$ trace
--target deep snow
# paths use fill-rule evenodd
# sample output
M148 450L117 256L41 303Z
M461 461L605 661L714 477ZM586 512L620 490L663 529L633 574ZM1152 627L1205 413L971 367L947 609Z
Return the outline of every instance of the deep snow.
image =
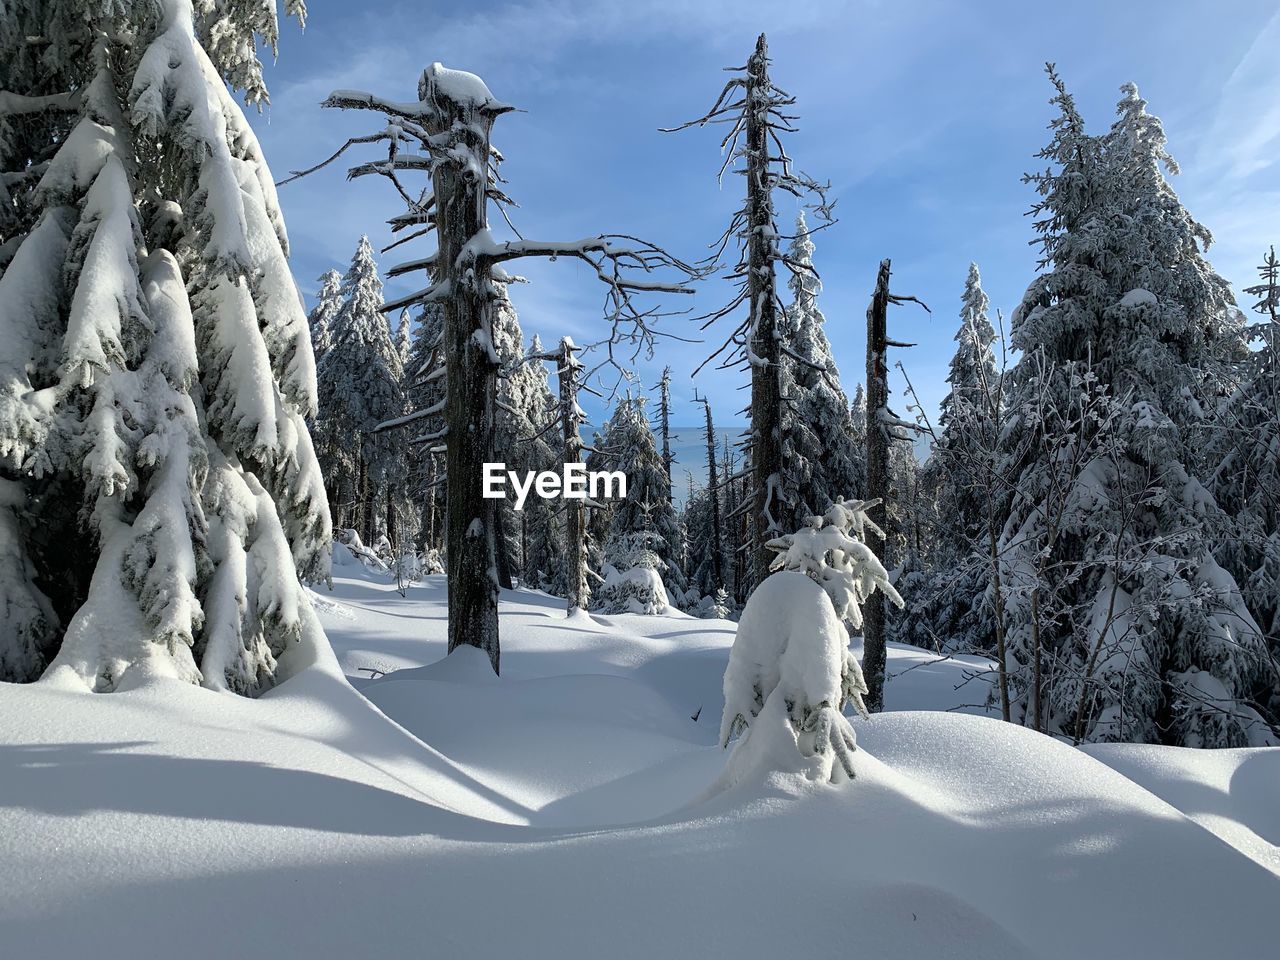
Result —
M443 578L431 577L402 597L378 576L345 566L317 606L336 652L255 702L162 679L130 692L91 696L39 685L0 685L0 956L9 957L575 957L1222 957L1271 955L1275 941L1280 748L1216 752L1121 746L1075 748L982 716L986 666L977 658L941 661L913 648L890 649L889 713L857 720L856 781L833 787L790 777L756 778L724 790L725 753L715 745L732 624L673 616L564 617L559 601L529 590L503 594L503 678L467 649L444 660Z

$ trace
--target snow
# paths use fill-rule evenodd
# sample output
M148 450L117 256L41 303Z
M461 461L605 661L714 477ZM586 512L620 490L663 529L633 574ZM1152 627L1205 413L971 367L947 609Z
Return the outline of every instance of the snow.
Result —
M1120 306L1125 307L1134 307L1148 305L1154 305L1158 303L1158 299L1154 294L1147 290L1141 288L1137 288L1130 291L1123 296L1120 302Z
M493 677L484 655L465 647L446 658L444 577L427 577L401 597L387 576L335 562L334 588L313 595L336 656L317 646L309 664L255 701L158 677L109 696L64 691L48 684L0 685L0 919L6 954L31 960L77 956L296 957L732 957L825 956L854 930L859 951L875 957L1142 957L1267 956L1274 948L1276 781L1280 749L1211 751L1097 746L1081 751L1023 728L948 711L974 697L963 681L981 662L930 661L922 651L890 645L888 704L932 707L857 720L856 780L834 786L783 776L711 790L727 768L714 729L734 625L682 616L563 616L563 601L528 589L502 592L503 676Z

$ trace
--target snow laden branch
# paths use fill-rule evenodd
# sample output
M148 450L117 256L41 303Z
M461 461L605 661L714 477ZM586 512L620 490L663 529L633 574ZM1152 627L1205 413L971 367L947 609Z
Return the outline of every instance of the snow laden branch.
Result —
M720 733L722 747L743 733L730 762L729 778L736 779L755 773L796 770L796 751L804 763L801 770L809 779L832 780L854 777L855 732L841 711L850 705L865 717L867 688L860 665L849 649L845 623L857 630L861 623L861 604L878 589L900 608L904 604L880 562L862 540L868 531L883 538L883 533L866 515L873 502L839 499L822 517L812 516L804 529L767 542L775 556L772 575L759 586L745 605L724 679L725 704Z

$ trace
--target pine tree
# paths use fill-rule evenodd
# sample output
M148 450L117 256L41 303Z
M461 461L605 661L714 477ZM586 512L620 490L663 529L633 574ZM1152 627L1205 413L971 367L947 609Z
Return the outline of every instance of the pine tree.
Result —
M396 332L396 346L401 358L402 366L408 363L412 347L411 324L410 311L405 307L400 314Z
M304 420L315 408L315 369L306 315L287 264L287 240L270 173L252 131L221 79L240 85L250 103L265 100L255 42L276 43L274 3L193 9L188 0L139 5L68 3L17 3L0 10L0 50L16 100L0 112L0 160L8 192L0 219L5 268L0 283L0 328L6 346L0 367L0 607L0 680L31 680L42 674L105 692L156 674L252 694L288 673L287 653L325 642L298 578L325 579L330 528L323 487ZM23 113L36 102L39 118Z
M342 282L343 305L332 325L333 344L319 377L319 412L316 425L317 444L333 511L341 527L355 529L367 546L372 543L388 504L397 498L392 489L404 474L399 445L390 434L375 432L377 425L405 414L407 406L402 392L403 368L383 308L382 283L368 238L362 237ZM390 539L396 532L383 529Z
M1212 427L1213 457L1217 462L1211 487L1218 501L1232 518L1232 531L1219 545L1217 557L1240 585L1246 605L1269 643L1270 662L1254 700L1269 707L1273 726L1280 715L1280 579L1280 263L1272 247L1259 268L1261 283L1244 291L1258 299L1252 308L1265 319L1249 329L1259 347L1240 363L1233 387Z
M1042 198L1035 205L1046 270L1032 283L1012 319L1012 345L1023 354L1011 377L1011 426L1004 432L1015 493L1008 504L1000 553L1008 575L1007 637L1018 712L1036 729L1069 732L1078 738L1224 746L1266 741L1270 734L1245 699L1258 683L1264 660L1258 631L1241 602L1238 586L1211 556L1222 512L1195 475L1198 457L1194 438L1203 423L1204 375L1241 356L1241 320L1225 281L1214 273L1200 252L1210 235L1184 211L1160 169L1175 172L1160 124L1128 84L1109 134L1088 136L1072 99L1050 67L1059 112L1045 156L1054 167L1030 178Z
M824 328L826 321L816 301L822 285L813 266L814 245L802 212L796 220L796 233L787 257L792 270L789 285L793 297L780 325L786 349L782 357L782 387L785 409L781 425L783 458L779 498L787 509L785 526L801 528L811 515L821 515L837 499L861 494L865 475L865 453L856 444L848 400L840 386L839 375Z
M617 566L617 557L633 552L635 547L633 534L652 533L648 547L656 553L661 562L658 571L668 586L676 604L682 602L686 586L683 572L673 564L683 532L673 506L665 467L651 428L646 410L647 398L628 396L620 400L605 427L601 443L597 447L599 458L592 463L593 469L621 470L627 476L627 496L607 506L608 531L605 541L604 560Z
M316 297L316 303L308 317L315 360L318 370L332 345L332 326L342 307L341 276L336 270L328 270L319 279L321 287Z
M922 623L905 625L905 633L916 637L905 642L924 642L947 651L994 653L994 627L986 595L992 574L988 557L991 511L998 494L993 492L992 462L998 442L1000 384L993 347L996 336L988 315L989 299L983 290L977 265L971 263L962 298L961 320L948 378L951 389L941 403L938 433L930 456L920 472L920 494L933 520L930 556L924 565L930 572L919 577L910 592L916 598L909 619L919 610Z

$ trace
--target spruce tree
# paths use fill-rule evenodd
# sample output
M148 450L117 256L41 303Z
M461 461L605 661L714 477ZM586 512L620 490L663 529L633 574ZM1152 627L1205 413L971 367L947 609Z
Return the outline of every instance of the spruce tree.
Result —
M379 424L405 414L407 406L402 390L403 367L383 309L382 283L368 238L362 236L341 285L343 304L331 327L333 343L319 376L319 412L316 424L317 445L335 517L342 528L354 528L367 545L372 543L388 502L394 500L391 488L401 478L400 445L390 433L374 431Z
M1213 458L1217 464L1212 479L1212 491L1232 519L1232 530L1219 544L1218 557L1240 585L1246 604L1268 642L1270 657L1255 700L1268 706L1273 726L1280 717L1280 497L1280 263L1272 247L1259 268L1261 282L1245 291L1258 299L1252 307L1264 320L1248 330L1258 346L1238 366L1233 388L1222 406L1221 416L1212 422Z
M332 326L342 307L341 276L336 270L328 270L319 279L321 286L316 297L316 303L308 317L314 357L318 369L332 346Z
M1013 479L1000 551L1008 576L1007 633L1017 710L1029 725L1083 739L1173 743L1196 746L1237 746L1271 739L1265 724L1245 701L1265 666L1260 634L1241 601L1237 584L1212 556L1222 511L1194 474L1199 460L1195 439L1205 414L1206 377L1242 354L1241 320L1225 281L1213 272L1201 252L1210 235L1184 211L1160 168L1176 173L1159 120L1148 114L1133 85L1125 85L1113 129L1102 137L1089 136L1070 95L1050 67L1059 112L1045 156L1050 171L1029 178L1041 196L1035 207L1046 269L1034 280L1012 318L1012 345L1023 354L1011 377L1011 427L1004 433L1010 456L1004 472Z
M250 103L265 101L256 42L275 47L274 3L194 8L188 0L125 5L67 1L59 4L15 3L0 10L0 52L13 96L0 117L0 165L9 192L0 217L0 327L5 345L0 372L0 680L33 680L42 674L101 692L156 674L249 694L268 687L289 671L287 652L325 642L298 578L326 578L330 529L323 487L304 420L315 409L315 370L307 318L287 264L288 243L273 183L254 135L222 79L241 87Z
M813 266L814 245L802 212L798 215L788 261L792 269L789 285L793 299L784 314L781 326L785 350L782 359L782 389L785 408L781 426L783 459L779 498L789 512L783 526L788 529L803 527L810 516L823 514L836 499L860 495L865 475L865 453L856 444L848 399L840 386L839 375L825 330L825 319L816 301L822 285Z

